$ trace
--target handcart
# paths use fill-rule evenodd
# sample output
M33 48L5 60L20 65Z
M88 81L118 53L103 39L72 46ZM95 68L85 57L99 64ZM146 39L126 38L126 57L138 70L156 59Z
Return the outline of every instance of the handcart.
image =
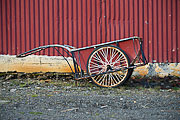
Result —
M41 46L37 48L35 48L31 50L18 55L16 56L19 57L25 57L32 54L39 52L48 48L52 48L54 49L65 59L71 70L74 75L75 80L85 79L87 78L91 78L93 82L97 85L101 87L116 87L120 85L125 81L129 79L132 74L134 68L148 64L143 51L143 40L139 37L133 36L135 37L131 37L109 42L94 45L80 48L76 48L72 46L66 45L51 45ZM65 56L60 52L59 47L65 53L72 58L73 62L73 65L71 65Z

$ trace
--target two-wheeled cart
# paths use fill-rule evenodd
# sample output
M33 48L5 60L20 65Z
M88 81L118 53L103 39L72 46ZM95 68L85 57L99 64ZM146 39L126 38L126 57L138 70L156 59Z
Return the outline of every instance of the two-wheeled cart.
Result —
M136 36L134 37L126 38L114 41L112 41L95 45L80 48L76 48L68 45L51 45L41 46L37 48L35 48L31 50L18 55L16 56L19 57L25 57L27 56L46 49L49 48L54 48L66 61L72 71L74 75L75 80L85 79L87 78L91 78L94 83L99 86L104 87L116 87L121 84L128 79L129 79L132 74L134 68L146 65L147 63L143 50L143 42L141 38ZM66 57L60 52L58 48L61 48L67 55L71 57L73 61L73 65L70 65L70 64Z

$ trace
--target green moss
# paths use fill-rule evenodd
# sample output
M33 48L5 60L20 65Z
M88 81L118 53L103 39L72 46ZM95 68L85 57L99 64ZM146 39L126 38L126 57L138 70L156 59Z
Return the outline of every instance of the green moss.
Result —
M29 112L30 114L37 115L42 115L44 113L40 112Z
M20 81L19 80L12 80L12 84L16 85L17 87L20 83Z
M101 115L99 113L95 113L96 117L97 116Z
M38 97L38 95L37 94L33 94L33 95L30 96L32 97Z
M176 91L180 89L179 87L174 87L171 89Z
M27 87L29 85L26 83L20 83L19 86L22 87Z
M2 77L6 75L6 73L4 72L0 72L0 77Z
M144 90L145 88L141 86L137 86L136 89L140 90Z
M156 86L155 85L154 90L159 91L161 88L161 86Z
M25 112L18 112L21 114L25 114Z
M46 95L49 97L54 96L52 95Z

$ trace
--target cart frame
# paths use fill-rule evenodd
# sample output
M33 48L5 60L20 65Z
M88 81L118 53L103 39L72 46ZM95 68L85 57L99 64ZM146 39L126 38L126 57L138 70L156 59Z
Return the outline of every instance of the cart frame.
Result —
M118 40L94 45L80 48L76 48L72 46L66 45L57 45L59 44L51 45L41 46L28 51L21 54L17 55L17 57L25 57L32 54L39 52L48 48L52 48L56 50L59 54L60 55L65 59L71 70L74 75L75 80L78 80L92 77L104 74L112 73L114 72L121 71L123 69L132 69L137 67L146 65L147 63L146 57L145 57L143 49L143 41L140 37L134 36L135 37L131 37ZM108 70L108 71L97 74L89 75L84 73L84 70L82 70L81 61L80 62L81 58L79 54L80 52L80 51L92 48L96 48L105 46L107 45L116 44L117 47L119 47L119 43L121 42L128 41L130 40L134 41L133 42L134 51L136 55L136 56L131 62L129 67L123 67L118 69L112 70ZM73 61L73 65L72 67L67 59L57 48L62 48L62 49L67 55L71 57ZM139 51L136 50L134 42L136 40L138 40L140 48ZM76 56L75 57L75 52L78 52L78 55ZM138 60L138 64L134 64L137 62ZM74 67L74 71L73 69ZM78 60L80 61L77 61Z

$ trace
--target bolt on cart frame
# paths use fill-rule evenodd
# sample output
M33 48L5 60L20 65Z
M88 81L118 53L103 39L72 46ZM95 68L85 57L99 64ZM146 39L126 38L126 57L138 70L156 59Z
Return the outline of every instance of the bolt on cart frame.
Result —
M91 78L94 83L99 86L104 87L116 87L118 86L128 79L129 79L132 73L134 68L148 64L144 54L142 44L143 46L143 40L139 37L134 36L136 37L131 37L109 42L94 45L80 48L76 48L68 45L51 45L41 46L37 48L35 48L31 50L18 55L16 56L19 57L25 57L34 53L39 52L48 48L52 48L54 49L65 59L71 70L74 75L75 80L85 79L87 78ZM72 58L73 62L73 66L71 65L70 64L66 57L60 52L58 48L61 48L66 54Z

